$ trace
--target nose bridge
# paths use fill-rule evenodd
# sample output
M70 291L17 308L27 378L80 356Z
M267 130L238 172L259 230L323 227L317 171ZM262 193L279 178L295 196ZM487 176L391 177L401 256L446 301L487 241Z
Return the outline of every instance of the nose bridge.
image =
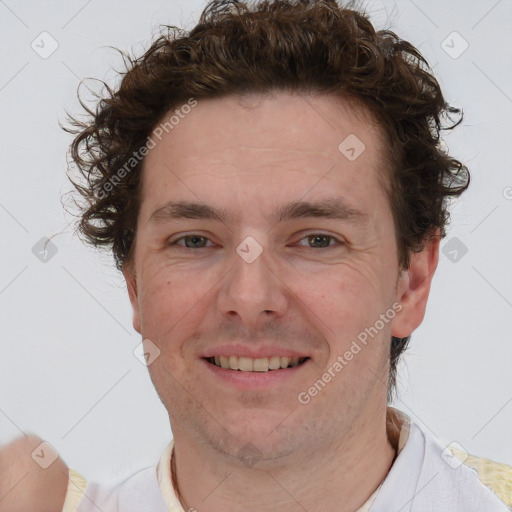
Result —
M272 262L268 245L258 242L257 236L248 236L243 239L229 259L230 270L225 277L218 298L218 306L221 313L231 315L238 314L245 324L256 324L260 316L265 316L267 311L275 313L279 316L283 314L286 306L286 300L282 284L276 276L276 272L271 268Z

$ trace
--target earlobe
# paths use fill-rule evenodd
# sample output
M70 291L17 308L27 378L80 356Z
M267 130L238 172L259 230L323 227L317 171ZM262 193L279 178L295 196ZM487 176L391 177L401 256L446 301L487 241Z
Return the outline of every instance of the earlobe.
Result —
M129 297L132 308L133 316L133 326L136 331L140 334L141 333L140 312L138 298L137 280L134 265L128 262L125 262L122 267L122 270L126 283Z
M423 320L425 312L431 284L438 263L440 238L438 229L434 236L425 245L424 249L420 252L411 254L409 269L402 271L397 286L396 299L402 306L400 313L394 318L391 328L391 334L396 337L403 338L408 336L420 325Z

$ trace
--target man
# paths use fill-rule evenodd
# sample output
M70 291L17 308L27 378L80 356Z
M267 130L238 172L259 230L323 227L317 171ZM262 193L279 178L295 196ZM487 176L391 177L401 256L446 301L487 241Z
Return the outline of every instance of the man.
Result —
M152 381L169 414L173 439L156 467L144 469L113 488L96 484L71 471L64 511L180 511L368 511L506 511L504 481L486 480L429 436L405 414L386 405L394 390L396 364L412 333L422 322L445 228L449 196L458 196L469 186L468 170L440 148L441 116L459 111L446 105L440 89L417 50L390 32L376 32L366 17L331 0L293 2L279 0L251 5L225 1L211 2L191 33L159 38L134 65L89 122L76 121L71 154L83 179L71 176L84 201L80 230L91 244L110 247L127 282L135 330L141 334Z

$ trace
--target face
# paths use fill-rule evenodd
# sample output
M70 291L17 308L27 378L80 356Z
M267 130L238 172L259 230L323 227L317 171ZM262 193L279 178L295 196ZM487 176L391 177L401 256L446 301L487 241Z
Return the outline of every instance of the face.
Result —
M134 312L134 328L161 351L148 368L157 392L168 411L175 438L187 435L226 454L241 456L249 443L265 458L272 459L348 437L372 421L372 415L385 409L390 337L408 335L422 320L436 254L432 249L413 256L410 271L399 272L393 218L382 183L386 154L379 127L364 112L345 101L322 95L300 96L277 92L273 95L201 100L146 156L142 178L142 200L138 221L133 264L124 268Z

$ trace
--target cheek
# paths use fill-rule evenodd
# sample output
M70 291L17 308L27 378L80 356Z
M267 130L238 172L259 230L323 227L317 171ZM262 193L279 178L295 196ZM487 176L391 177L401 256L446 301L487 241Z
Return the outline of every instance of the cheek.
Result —
M165 354L168 361L178 358L189 359L197 341L194 337L204 320L205 315L212 307L212 295L215 291L222 275L214 272L207 272L163 265L152 265L149 261L140 284L139 297L142 337L151 339Z
M201 297L190 285L186 285L178 279L172 278L164 273L154 274L150 281L143 281L140 292L141 325L143 336L152 339L158 340L169 337L173 337L189 323L193 321L194 315Z
M381 322L381 314L385 313L387 306L381 298L382 290L376 288L367 276L358 271L346 270L335 275L331 274L324 280L317 279L314 283L305 280L297 291L308 310L308 320L326 339L328 352L319 361L319 376L329 368L333 371L342 372L335 382L339 384L332 389L346 389L341 394L354 392L363 387L365 382L372 382L381 375L385 367L389 350L386 341L391 322Z
M311 321L321 330L332 346L349 343L355 337L368 325L373 324L380 314L383 307L382 291L376 284L377 277L371 272L363 272L360 267L354 268L347 265L339 265L324 273L309 274L296 281L293 287L294 292L309 314Z

